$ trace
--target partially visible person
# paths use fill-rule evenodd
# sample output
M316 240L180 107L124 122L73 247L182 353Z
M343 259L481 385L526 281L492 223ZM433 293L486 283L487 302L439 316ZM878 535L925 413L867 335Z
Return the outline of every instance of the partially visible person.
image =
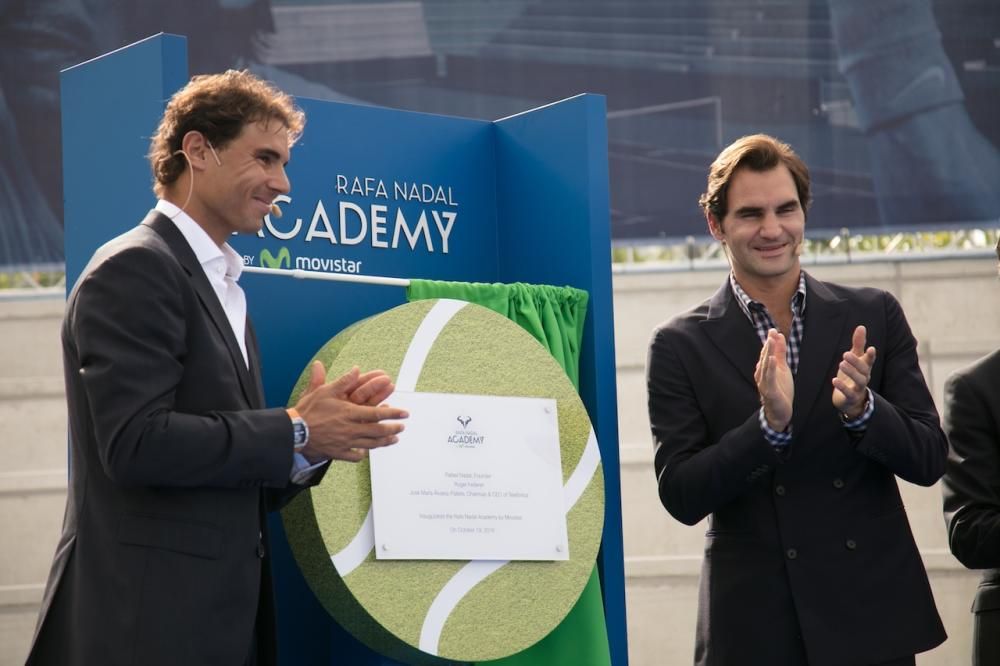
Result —
M1000 663L1000 349L948 377L945 388L945 431L951 445L942 484L945 518L950 549L957 559L969 569L984 569L972 606L974 617L973 642L973 666L994 666ZM1000 242L996 250L1000 259Z
M407 413L382 403L394 389L390 378L380 371L352 371L327 384L322 364L313 364L310 385L293 409L265 408L257 342L239 283L242 260L226 242L232 233L257 233L275 197L291 190L285 167L306 119L287 94L246 72L228 71L223 74L196 77L171 98L151 143L150 158L158 201L141 224L99 248L78 279L68 299L62 335L69 419L71 471L65 518L27 663L42 666L169 666L207 664L271 666L276 662L274 609L265 513L322 478L330 459L360 461L370 449L395 443Z
M802 270L799 260L811 191L808 168L788 145L764 134L743 137L724 149L711 166L702 203L710 233L724 245L732 271L712 298L655 329L648 356L647 379L656 476L661 503L674 518L691 526L709 516L700 588L694 661L698 666L811 666L914 665L915 655L939 645L946 637L894 477L929 487L943 472L947 444L917 359L916 343L898 301L885 291L820 282Z

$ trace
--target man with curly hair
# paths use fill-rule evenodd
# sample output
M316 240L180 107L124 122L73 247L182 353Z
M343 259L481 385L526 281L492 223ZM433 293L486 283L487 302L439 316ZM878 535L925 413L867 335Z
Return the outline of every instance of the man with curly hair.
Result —
M381 403L394 388L385 373L352 371L327 384L322 364L314 364L308 389L293 409L265 408L256 340L238 281L243 261L225 241L234 233L257 233L275 198L291 189L285 168L305 117L286 94L247 72L230 72L195 77L169 101L149 153L158 202L142 223L98 249L69 295L62 332L70 436L71 474L64 523L41 609L28 664L133 664L137 666L192 664L271 665L277 660L265 512L321 478L330 459L360 461L371 448L395 443L405 412Z

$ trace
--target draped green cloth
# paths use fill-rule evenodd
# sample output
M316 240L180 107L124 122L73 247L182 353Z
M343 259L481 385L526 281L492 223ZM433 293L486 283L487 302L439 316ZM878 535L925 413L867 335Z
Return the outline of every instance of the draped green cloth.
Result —
M575 387L579 390L579 368L580 348L589 293L575 288L519 283L504 284L498 283L491 284L421 280L411 280L407 295L410 301L439 298L448 298L467 301L490 309L517 323L539 341L563 367Z
M494 284L412 280L407 293L409 301L443 298L463 300L489 308L517 323L545 346L564 369L575 387L579 390L579 366L581 343L589 293L575 288L520 283ZM488 662L481 662L481 666L610 666L610 654L599 577L596 563L589 580L576 604L563 621L550 634L533 646L509 657Z

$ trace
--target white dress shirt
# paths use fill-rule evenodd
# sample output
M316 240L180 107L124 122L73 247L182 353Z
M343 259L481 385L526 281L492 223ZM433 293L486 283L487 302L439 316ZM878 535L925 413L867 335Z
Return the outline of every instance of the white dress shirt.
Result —
M241 351L246 366L249 370L249 362L245 339L247 312L245 293L238 284L243 265L242 258L226 242L219 248L209 236L187 213L168 201L159 200L154 208L171 220L181 233L194 253L222 306ZM294 453L290 479L296 483L301 483L323 464L310 465L307 459L299 453Z
M200 226L185 212L170 202L159 200L156 209L171 219L193 251L222 306L243 356L246 367L250 369L245 339L246 319L247 312L245 294L237 282L242 272L242 258L226 243L219 247Z

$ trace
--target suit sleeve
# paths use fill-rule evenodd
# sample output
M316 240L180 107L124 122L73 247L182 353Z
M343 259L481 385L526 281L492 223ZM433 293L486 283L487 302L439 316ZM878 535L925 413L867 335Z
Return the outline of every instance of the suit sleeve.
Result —
M924 486L934 485L943 474L949 444L940 425L940 419L920 368L917 352L917 344L898 302L890 294L884 294L886 337L883 349L878 349L876 363L883 364L878 391L874 391L875 409L867 428L858 441L857 451L881 463L899 477L912 483Z
M87 274L71 302L64 333L68 359L75 359L79 367L67 367L68 380L81 389L75 410L85 410L100 460L110 478L121 484L138 486L285 487L292 465L292 426L283 409L248 410L231 395L211 395L205 409L181 411L177 406L177 388L182 381L215 380L207 374L219 371L218 359L194 358L200 352L187 342L187 318L201 312L197 297L179 266L166 253L143 247L134 247L111 255ZM213 405L223 405L225 409L212 410ZM70 376L76 371L79 384Z
M949 379L945 387L946 422L945 426L951 447L943 480L944 511L951 551L961 563L970 568L1000 568L1000 427L998 421L997 397L975 382L973 376L956 375Z
M720 507L746 492L781 459L764 437L758 419L758 410L751 408L745 421L721 435L718 441L711 441L710 428L678 349L685 334L668 326L656 331L650 345L647 364L648 405L654 445L654 466L661 503L673 517L685 524L693 525Z

